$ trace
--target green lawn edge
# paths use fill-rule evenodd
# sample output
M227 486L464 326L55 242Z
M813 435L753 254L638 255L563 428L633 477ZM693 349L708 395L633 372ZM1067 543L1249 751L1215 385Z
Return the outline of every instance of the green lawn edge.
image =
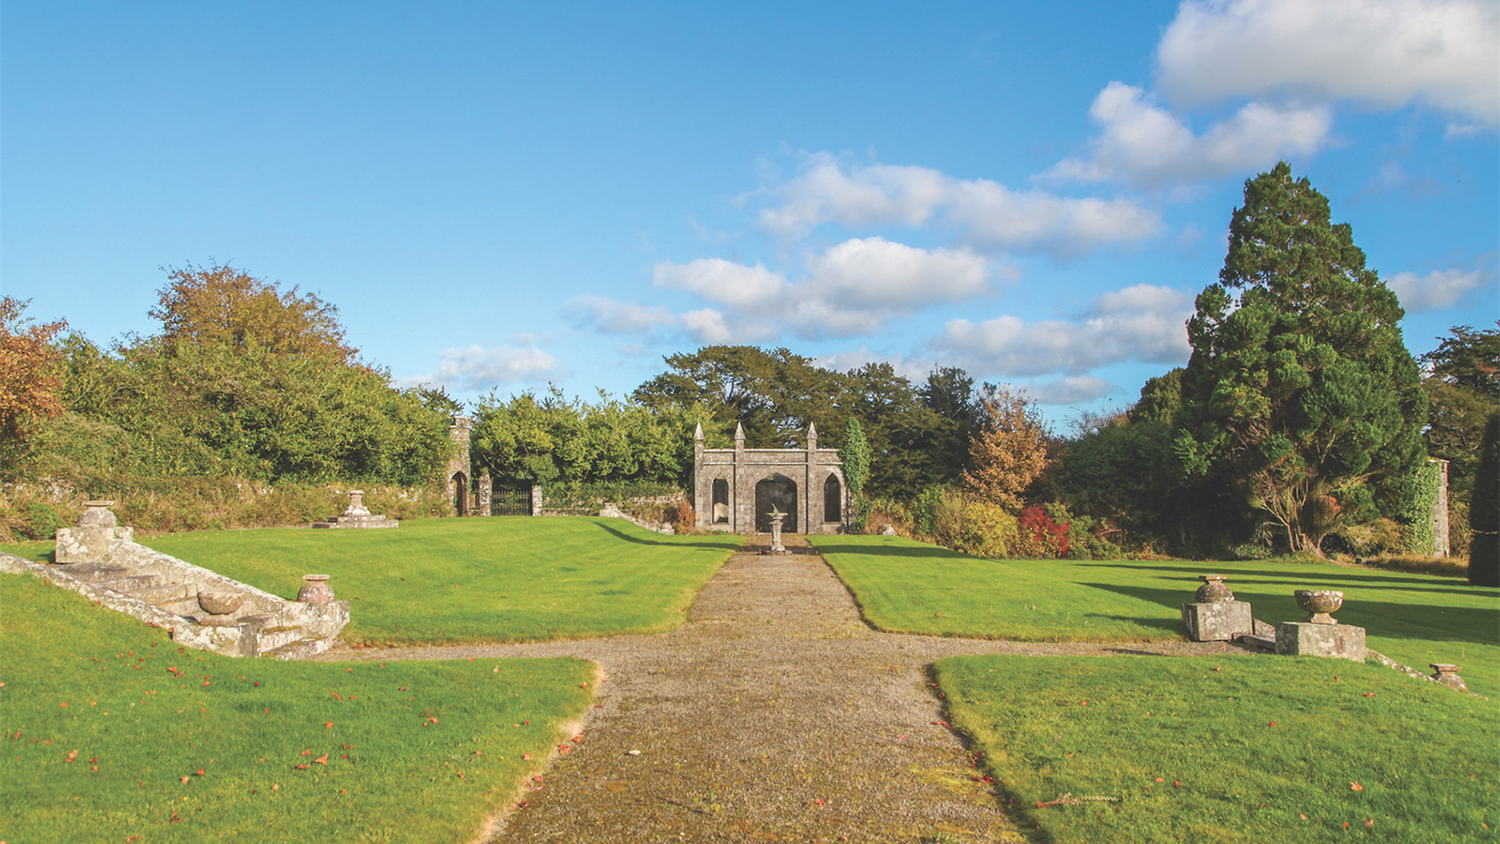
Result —
M968 738L1006 803L1037 841L1100 842L1321 842L1356 833L1361 840L1404 842L1493 841L1500 837L1500 705L1367 664L1305 657L1062 657L966 656L942 659L933 666L953 726ZM1071 798L1082 802L1037 806Z

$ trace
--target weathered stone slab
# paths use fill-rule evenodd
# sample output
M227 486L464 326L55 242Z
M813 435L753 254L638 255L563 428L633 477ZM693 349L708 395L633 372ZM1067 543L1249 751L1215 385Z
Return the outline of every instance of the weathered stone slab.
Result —
M1276 638L1276 650L1278 654L1319 656L1347 659L1362 663L1367 656L1366 635L1365 628L1349 625L1300 622L1283 622L1277 625Z
M1230 641L1234 636L1254 633L1254 623L1251 603L1243 601L1232 600L1228 601L1183 603L1182 608L1182 618L1190 639L1194 641Z

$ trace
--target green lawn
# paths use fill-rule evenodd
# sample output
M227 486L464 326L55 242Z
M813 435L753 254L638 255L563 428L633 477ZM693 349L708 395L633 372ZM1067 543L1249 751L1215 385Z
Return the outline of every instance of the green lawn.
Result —
M1312 658L1013 657L977 656L942 659L935 670L955 726L971 736L1007 802L1039 828L1038 840L1109 844L1120 842L1318 842L1349 839L1400 842L1495 841L1500 838L1500 705L1413 680L1381 666ZM1112 799L1038 807L1063 797Z
M345 664L232 659L175 647L163 631L94 607L86 599L25 575L0 575L5 611L0 617L0 729L0 841L31 842L294 840L329 841L451 842L471 839L486 816L505 805L523 777L539 773L553 744L571 737L562 729L588 706L594 667L578 660L495 660Z
M698 590L743 540L734 536L662 536L617 519L495 517L405 521L396 529L368 530L271 529L197 532L149 537L143 544L282 596L294 597L306 573L327 573L338 597L351 601L351 621L342 636L347 642L389 644L532 641L666 630L677 625ZM12 552L44 560L52 543L31 543Z
M1305 618L1291 594L1295 589L1328 588L1345 591L1345 605L1335 616L1342 622L1366 627L1370 647L1424 671L1431 662L1457 663L1473 691L1500 697L1500 589L1471 586L1460 579L1323 564L1249 562L983 560L897 537L813 536L811 540L853 592L868 623L890 631L1034 641L1139 641L1182 637L1180 605L1191 599L1201 573L1224 573L1237 598L1252 602L1256 618L1272 623Z

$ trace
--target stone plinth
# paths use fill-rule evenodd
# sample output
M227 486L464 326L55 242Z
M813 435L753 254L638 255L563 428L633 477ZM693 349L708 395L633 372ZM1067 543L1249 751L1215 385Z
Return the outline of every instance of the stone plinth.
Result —
M1315 656L1341 658L1363 663L1367 653L1365 628L1348 625L1301 622L1281 622L1276 629L1276 650L1278 654Z
M388 528L397 527L399 522L381 515L373 515L363 504L363 490L350 490L350 503L342 515L332 518L325 522L314 523L313 528Z
M85 502L85 509L76 527L58 529L55 536L56 545L54 562L60 564L110 562L114 551L122 544L133 542L133 528L118 526L116 518L108 508L114 505L114 501L93 500Z
M1182 618L1190 639L1194 641L1227 641L1240 634L1253 634L1254 628L1251 603L1244 601L1231 600L1227 601L1182 603Z

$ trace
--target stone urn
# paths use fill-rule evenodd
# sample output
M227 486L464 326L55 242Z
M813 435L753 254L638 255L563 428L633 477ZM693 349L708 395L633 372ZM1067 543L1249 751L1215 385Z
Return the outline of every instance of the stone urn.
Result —
M299 591L297 598L298 602L313 603L323 603L332 602L336 599L332 588L326 583L332 576L324 574L309 574L304 576L305 584Z
M89 500L84 502L85 509L78 522L78 527L117 527L117 518L108 508L112 507L116 502L112 500Z
M235 612L243 605L244 596L233 592L226 592L200 591L197 596L199 606L206 612L213 615L224 615Z
M1199 603L1217 603L1234 601L1234 596L1231 590L1224 585L1225 575L1200 575L1199 579L1204 581L1203 585L1198 588L1195 594L1195 600Z
M1309 623L1326 624L1335 624L1339 623L1330 615L1341 607L1343 599L1343 592L1335 590L1295 590L1294 595L1299 607L1310 614L1305 621Z

